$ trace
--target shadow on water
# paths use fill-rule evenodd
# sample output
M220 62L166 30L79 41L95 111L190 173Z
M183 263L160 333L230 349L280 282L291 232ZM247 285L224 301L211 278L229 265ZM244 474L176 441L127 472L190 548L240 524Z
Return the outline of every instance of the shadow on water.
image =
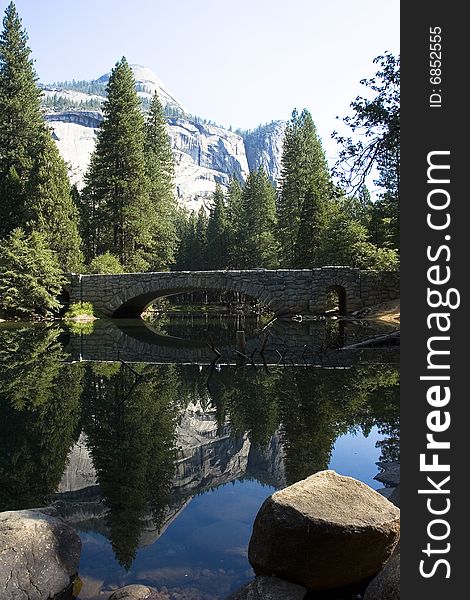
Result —
M87 336L71 335L66 351L60 342L63 332L58 326L0 328L0 360L3 366L0 381L0 510L20 509L55 502L63 516L80 531L84 541L81 568L85 574L98 572L109 583L126 581L126 572L136 563L143 571L150 549L162 565L157 582L148 575L147 583L183 587L189 583L175 567L180 555L197 570L217 573L221 552L227 563L227 593L247 580L246 544L253 517L262 500L272 492L329 466L336 441L342 436L372 436L381 461L399 458L398 366L394 364L368 364L358 361L346 369L290 368L281 365L262 368L251 365L154 364L140 361L119 362L113 340L120 340L119 351L131 357L143 344L158 348L158 357L162 358L162 348L175 347L136 340L128 329L161 339L162 335L134 323L117 328L112 323ZM224 505L233 507L221 516L221 527L242 540L229 542L227 534L218 539L213 518ZM271 334L287 345L292 325L282 326ZM93 357L91 362L68 362L81 343L82 358ZM223 548L200 555L205 530L210 532L206 548ZM207 507L212 489L222 498L209 511ZM107 540L102 559L95 558L92 549ZM212 598L209 591L216 583L192 580ZM165 334L183 330L181 324L167 324ZM191 530L201 533L181 546L181 541ZM213 336L221 347L226 331ZM91 591L80 598L97 598ZM113 560L107 553L112 548Z

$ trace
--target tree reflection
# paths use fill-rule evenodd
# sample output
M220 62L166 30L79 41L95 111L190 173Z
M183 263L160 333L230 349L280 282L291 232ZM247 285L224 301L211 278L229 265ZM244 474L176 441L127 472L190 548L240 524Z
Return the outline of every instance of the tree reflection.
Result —
M0 360L2 367L0 382L0 497L0 510L12 510L44 505L50 501L56 491L66 464L67 456L77 434L82 386L83 366L62 363L65 357L59 338L61 331L58 327L27 327L15 329L4 329L0 331Z
M132 366L118 365L90 367L87 376L87 391L84 397L84 427L103 499L108 509L107 522L110 529L110 538L117 560L128 570L134 559L149 506L157 529L162 525L162 520L174 470L176 407L178 384L173 367Z
M321 369L285 370L279 380L280 392L280 416L283 428L286 477L288 485L328 467L335 441L341 435L361 428L366 436L373 425L380 425L384 416L385 407L389 409L387 417L394 423L397 419L399 403L398 392L398 369L381 366L369 366L350 369ZM388 403L377 401L383 393L387 395Z
M382 460L396 460L399 455L399 428L398 415L399 405L398 372L396 366L372 365L346 369L304 369L272 368L268 371L252 367L234 368L226 367L208 374L181 368L180 374L187 388L191 387L193 399L201 391L201 381L207 380L202 396L207 403L207 391L216 411L220 429L228 421L231 426L233 434L240 435L247 433L251 442L262 449L266 446L276 431L281 430L287 484L293 483L328 467L335 441L339 436L348 432L361 429L366 436L375 424L386 438L377 443L382 449Z
M0 377L0 511L44 505L50 502L59 485L69 450L83 428L107 510L106 524L117 560L128 570L134 560L142 532L150 517L157 530L163 526L175 470L176 448L176 424L184 422L185 409L191 404L199 405L202 412L210 411L218 426L217 435L226 435L229 429L234 438L248 437L255 452L250 455L246 475L275 485L290 484L328 467L336 439L342 434L361 430L366 436L375 425L384 438L377 443L383 461L399 459L399 431L398 368L384 365L360 366L347 369L293 368L274 367L267 369L251 366L201 368L197 365L186 366L110 363L67 364L60 340L61 330L56 327L29 327L0 330L0 357L3 367ZM225 455L214 459L214 464L228 461ZM282 476L275 470L280 466Z

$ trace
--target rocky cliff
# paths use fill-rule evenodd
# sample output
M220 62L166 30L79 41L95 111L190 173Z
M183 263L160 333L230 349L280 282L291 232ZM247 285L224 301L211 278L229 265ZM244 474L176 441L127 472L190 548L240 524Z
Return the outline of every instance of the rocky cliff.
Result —
M281 165L282 149L286 123L283 121L273 121L254 130L241 133L244 141L248 164L250 171L257 170L261 165L270 177L273 183L278 182L281 172Z
M167 114L168 130L175 159L175 192L181 204L196 210L202 205L207 203L215 189L216 183L226 187L232 175L243 181L250 171L262 165L274 183L279 176L284 124L280 120L252 131L239 134L201 120L190 115L182 105L151 70L139 65L132 65L138 93L144 103L150 100L154 92L158 93ZM105 98L98 93L87 93L80 89L67 89L66 84L43 87L44 98L49 100L45 113L61 155L68 164L71 181L80 188L83 184L85 175L96 140L96 136L102 117L99 104ZM90 84L90 88L95 92L109 80L109 72Z

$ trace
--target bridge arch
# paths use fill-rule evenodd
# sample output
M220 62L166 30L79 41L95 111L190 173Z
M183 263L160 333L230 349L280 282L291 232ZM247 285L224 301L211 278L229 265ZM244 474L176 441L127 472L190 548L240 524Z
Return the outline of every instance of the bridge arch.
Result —
M345 287L342 285L334 284L327 287L327 293L330 298L332 293L337 296L338 313L343 316L347 314L348 307L347 306L347 293Z
M245 285L235 286L235 290L228 286L218 287L209 287L203 288L195 286L187 287L173 287L166 289L154 290L150 290L132 297L123 303L116 309L112 315L113 318L138 318L152 304L157 300L161 298L168 298L170 297L202 290L211 292L230 291L235 291L245 295L255 300L259 300L257 292L252 285ZM269 301L265 304L269 307Z

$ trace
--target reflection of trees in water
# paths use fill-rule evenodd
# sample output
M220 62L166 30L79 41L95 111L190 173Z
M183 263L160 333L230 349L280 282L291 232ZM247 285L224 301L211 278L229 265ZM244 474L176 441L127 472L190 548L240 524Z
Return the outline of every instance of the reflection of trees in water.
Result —
M156 367L140 365L133 370L125 365L98 365L88 369L86 392L83 399L84 417L84 427L103 499L108 509L107 518L112 546L119 563L128 569L134 560L145 518L150 506L154 523L157 529L161 526L164 510L174 471L177 381L173 367Z
M238 369L230 368L225 368L213 374L209 381L209 389L214 403L217 409L217 415L221 426L227 419L230 423L232 432L237 435L243 435L247 432L251 442L262 448L266 446L278 427L279 421L277 411L278 404L277 400L276 375L266 374L263 370L243 367Z
M292 483L306 477L319 470L326 469L330 461L332 449L338 436L361 428L364 434L368 435L373 425L393 425L397 419L399 403L397 382L398 373L396 368L375 365L344 370L323 369L285 370L279 382L281 391L280 416L283 427L286 475L287 483Z
M2 368L0 383L0 498L0 510L10 510L40 506L48 503L57 489L65 467L68 453L77 435L83 372L83 365L70 365L62 362L65 357L59 339L60 329L53 327L29 327L0 331L0 361Z
M287 482L292 483L328 467L333 446L338 436L360 428L366 436L374 425L378 425L380 433L388 437L377 444L382 448L382 460L396 459L399 447L398 420L399 401L398 394L398 371L396 367L380 365L371 365L347 369L289 369L273 368L268 371L251 367L235 368L227 367L212 372L208 380L206 373L180 368L180 375L187 388L192 388L193 398L201 387L201 381L207 381L201 396L206 403L208 391L217 412L220 427L229 419L234 434L243 434L247 431L252 444L265 447L278 428L281 428Z
M203 409L214 408L220 433L229 421L234 436L248 435L253 445L264 449L277 431L281 434L287 483L292 483L328 466L334 442L340 434L360 429L367 435L375 425L386 438L379 442L383 460L394 460L399 456L398 393L398 371L396 367L380 365L359 366L349 369L283 368L226 367L200 370L198 366L123 365L119 363L67 364L59 341L60 329L53 327L28 327L0 332L0 360L3 366L0 384L0 510L37 506L49 502L57 488L64 470L69 449L78 437L81 398L82 420L104 501L108 508L107 521L115 554L120 563L128 568L134 559L149 505L156 528L161 525L174 472L175 458L175 430L178 416L189 402L200 403Z

